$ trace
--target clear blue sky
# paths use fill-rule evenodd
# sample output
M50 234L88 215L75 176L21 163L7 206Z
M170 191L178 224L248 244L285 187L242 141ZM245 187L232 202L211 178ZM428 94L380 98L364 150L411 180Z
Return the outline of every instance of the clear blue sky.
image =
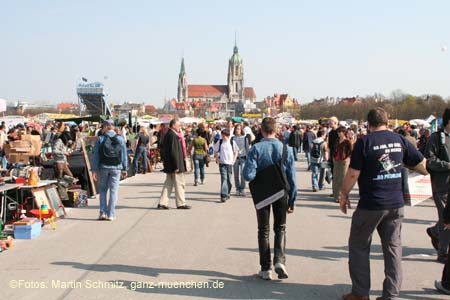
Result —
M441 51L442 45L450 45L450 1L299 1L194 1L124 1L88 0L66 1L49 0L9 1L0 1L0 97L9 100L42 101L59 101L76 100L75 88L79 75L94 80L104 81L112 101L119 102L129 100L161 105L164 97L175 97L181 56L185 57L189 84L226 84L227 62L234 47L234 32L238 31L238 47L244 61L245 85L254 87L259 100L274 93L288 93L302 102L325 96L339 96L368 95L377 92L388 95L396 88L415 95L434 93L450 97L450 52Z

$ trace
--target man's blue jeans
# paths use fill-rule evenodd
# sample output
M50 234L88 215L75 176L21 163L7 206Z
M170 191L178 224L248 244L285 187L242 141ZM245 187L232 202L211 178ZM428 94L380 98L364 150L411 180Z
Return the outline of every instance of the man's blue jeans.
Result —
M143 172L144 174L147 170L147 147L143 146L139 146L141 147L137 147L134 159L134 165L135 173L138 173L138 165L140 156L142 155L143 163Z
M199 182L199 177L202 183L203 183L205 178L205 156L203 155L194 154L193 156L194 164L194 182L197 183Z
M236 192L244 192L245 188L245 180L243 176L243 170L245 163L246 159L245 157L243 158L238 158L233 166L234 177L235 183Z
M298 161L298 150L300 150L296 147L292 147L294 159L296 161Z
M118 196L118 191L120 179L121 171L120 169L113 169L103 168L99 169L98 176L99 193L100 205L100 213L105 214L109 217L115 217L115 206L117 202ZM107 193L109 189L109 201L107 206Z
M232 165L224 164L219 164L219 168L221 177L221 198L225 198L229 197L231 190L232 186L231 181L232 169Z
M311 175L312 185L313 189L322 189L324 185L324 180L325 168L320 168L321 164L313 163L311 163L311 171L312 171ZM319 171L320 173L320 178L319 175Z
M310 152L308 149L306 152L305 150L305 154L307 161L307 166L309 170L311 167L311 157Z

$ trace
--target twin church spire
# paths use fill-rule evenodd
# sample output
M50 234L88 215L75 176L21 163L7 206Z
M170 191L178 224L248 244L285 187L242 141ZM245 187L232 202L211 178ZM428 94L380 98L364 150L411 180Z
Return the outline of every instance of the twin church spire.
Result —
M243 61L239 54L236 39L235 40L235 44L233 50L233 54L229 60L228 69L227 82L227 86L222 86L225 94L228 98L229 102L244 102L244 82ZM184 59L184 57L182 57L178 82L178 90L177 97L178 102L185 102L190 100L189 93L189 86L187 83L186 69Z

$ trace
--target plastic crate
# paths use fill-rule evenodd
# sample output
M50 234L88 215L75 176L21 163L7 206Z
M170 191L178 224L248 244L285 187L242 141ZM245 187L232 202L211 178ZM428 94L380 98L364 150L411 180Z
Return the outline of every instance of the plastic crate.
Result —
M37 222L33 224L28 226L26 225L15 225L14 228L14 235L15 239L33 239L41 235L41 222Z

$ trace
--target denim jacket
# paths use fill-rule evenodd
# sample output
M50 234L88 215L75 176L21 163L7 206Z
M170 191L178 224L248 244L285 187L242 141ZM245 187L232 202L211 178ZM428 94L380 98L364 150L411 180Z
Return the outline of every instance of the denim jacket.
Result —
M244 180L251 181L255 178L258 171L276 163L282 159L283 145L277 138L263 138L261 142L257 143L249 150L243 172ZM290 185L290 192L288 202L288 206L293 206L297 196L296 173L295 164L292 149L291 147L287 146L287 157L284 165L284 169L288 181Z
M119 169L125 171L127 170L128 164L127 150L126 147L123 137L120 135L116 136L120 142L122 146L122 160L121 158L122 163L120 165L114 166L105 165L101 164L100 159L100 147L102 143L105 138L102 134L101 136L99 136L96 142L94 149L94 154L92 162L91 169L93 171L97 171L100 169ZM112 130L110 130L105 133L111 137L115 136L117 134Z

